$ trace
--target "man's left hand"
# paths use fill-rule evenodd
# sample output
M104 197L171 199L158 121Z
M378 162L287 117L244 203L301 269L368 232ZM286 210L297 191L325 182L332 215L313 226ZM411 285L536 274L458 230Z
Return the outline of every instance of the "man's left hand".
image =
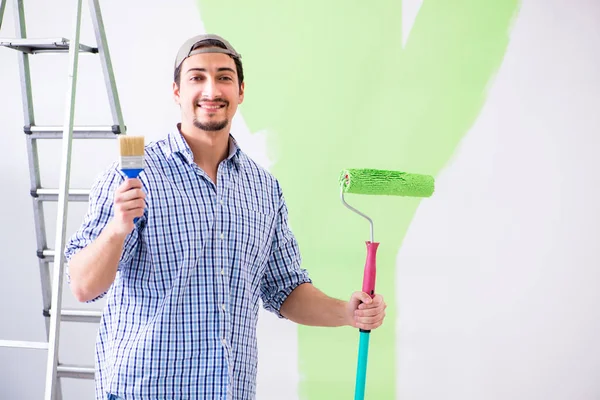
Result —
M382 296L377 294L372 298L366 293L358 291L358 292L353 293L351 298L347 305L347 309L349 318L349 325L355 328L366 330L372 330L377 328L382 325L385 315L385 310L387 306Z

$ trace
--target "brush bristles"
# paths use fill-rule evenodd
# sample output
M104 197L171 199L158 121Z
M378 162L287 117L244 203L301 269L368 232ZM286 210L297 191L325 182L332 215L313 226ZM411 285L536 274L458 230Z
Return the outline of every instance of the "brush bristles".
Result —
M144 152L145 140L144 136L127 136L119 136L119 140L120 156L144 156Z

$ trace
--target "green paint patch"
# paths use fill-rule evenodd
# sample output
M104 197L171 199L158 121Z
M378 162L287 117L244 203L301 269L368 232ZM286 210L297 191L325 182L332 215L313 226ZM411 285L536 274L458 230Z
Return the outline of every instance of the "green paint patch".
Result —
M338 175L343 168L376 168L436 175L450 159L460 141L476 119L485 101L487 86L502 61L508 42L510 24L518 8L518 0L504 0L491 3L472 0L454 2L424 1L405 48L401 44L401 2L322 2L314 0L301 2L259 1L231 3L213 0L200 0L201 17L207 30L224 36L242 53L246 78L246 99L240 110L252 131L267 130L276 140L277 162L272 170L281 183L289 206L291 223L300 244L305 266L320 289L333 296L348 299L352 291L360 290L366 251L364 241L370 238L367 223L344 207L339 199ZM368 368L367 399L395 399L396 355L395 258L409 224L419 203L419 199L347 195L348 202L374 218L376 238L379 242L377 291L383 294L388 305L386 324L372 333ZM300 398L309 399L353 399L359 332L350 328L321 328L299 327Z

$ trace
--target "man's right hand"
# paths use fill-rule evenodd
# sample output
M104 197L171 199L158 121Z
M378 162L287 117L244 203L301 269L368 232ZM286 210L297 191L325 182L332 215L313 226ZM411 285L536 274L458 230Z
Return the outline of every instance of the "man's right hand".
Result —
M142 189L142 182L138 179L126 179L116 190L114 196L114 216L106 227L94 241L73 255L69 263L71 281L70 285L75 298L82 303L95 299L110 288L115 279L123 249L125 239L132 231L134 227L134 218L143 216L145 205L145 194Z
M143 216L145 205L145 194L142 189L142 184L140 180L136 178L124 180L124 182L115 190L114 207L115 212L113 222L113 227L118 235L126 236L134 229L134 218Z

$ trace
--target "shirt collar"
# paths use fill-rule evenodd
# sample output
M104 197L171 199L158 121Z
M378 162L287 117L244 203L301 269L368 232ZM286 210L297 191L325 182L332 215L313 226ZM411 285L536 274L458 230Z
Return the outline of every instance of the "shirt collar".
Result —
M188 164L192 164L194 161L194 157L191 149L187 143L180 130L180 124L177 124L177 129L173 132L169 134L169 143L170 155L177 153L181 155L187 162ZM234 163L238 167L242 165L241 152L239 145L233 136L230 133L229 138L229 153L226 160Z

